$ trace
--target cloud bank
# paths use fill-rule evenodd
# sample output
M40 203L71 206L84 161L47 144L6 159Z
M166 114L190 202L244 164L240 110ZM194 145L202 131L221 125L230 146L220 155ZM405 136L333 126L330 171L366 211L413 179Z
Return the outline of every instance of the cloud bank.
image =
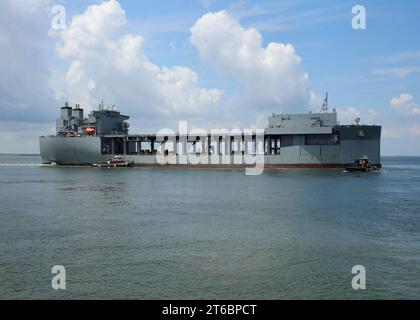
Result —
M25 1L1 0L0 5L0 105L1 120L6 121L10 120L31 122L32 121L44 121L53 119L50 113L54 108L55 98L49 87L50 75L50 66L48 62L48 55L45 49L48 47L48 36L46 30L48 30L49 20L46 8L46 2L42 0L31 0Z
M207 63L220 72L233 75L244 85L247 93L247 100L251 98L254 105L259 109L269 109L273 111L278 109L299 111L307 110L310 106L312 94L310 88L308 75L304 71L301 65L301 59L296 53L293 45L273 42L264 47L262 43L262 36L255 28L243 28L237 19L233 18L226 10L217 12L204 14L192 27L190 41L197 49L201 58Z
M213 107L220 99L222 91L218 89L206 89L199 86L198 75L190 68L179 66L170 68L160 67L152 63L143 51L143 39L141 35L126 34L120 35L121 28L126 24L126 16L118 1L111 0L98 5L91 5L82 14L74 16L67 30L58 33L59 41L56 50L59 57L69 61L70 65L65 76L66 82L61 94L86 105L95 106L101 99L124 106L124 112L129 113L134 116L169 116L198 115L211 112Z

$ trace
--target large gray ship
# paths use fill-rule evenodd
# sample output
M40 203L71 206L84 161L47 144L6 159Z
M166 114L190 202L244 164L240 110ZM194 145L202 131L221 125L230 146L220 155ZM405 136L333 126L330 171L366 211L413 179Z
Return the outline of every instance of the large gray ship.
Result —
M243 132L237 130L225 131L188 130L179 124L177 131L165 131L153 134L129 134L128 116L121 114L115 107L107 108L102 104L85 118L81 106L76 104L73 109L66 103L61 109L61 115L56 124L56 135L40 136L40 153L44 164L73 165L99 165L109 163L110 159L117 156L136 166L163 166L244 167L255 165L261 161L265 168L341 168L351 165L364 154L376 167L380 167L380 148L381 126L359 124L360 119L356 119L354 124L344 125L339 124L335 109L331 112L325 107L318 113L286 114L273 114L269 117L267 127L263 130L250 130Z

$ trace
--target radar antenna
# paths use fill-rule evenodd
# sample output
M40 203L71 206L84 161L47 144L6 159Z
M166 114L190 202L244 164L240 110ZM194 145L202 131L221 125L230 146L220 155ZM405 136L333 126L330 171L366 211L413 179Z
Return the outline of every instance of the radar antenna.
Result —
M328 112L328 93L327 91L325 97L321 110L321 112Z

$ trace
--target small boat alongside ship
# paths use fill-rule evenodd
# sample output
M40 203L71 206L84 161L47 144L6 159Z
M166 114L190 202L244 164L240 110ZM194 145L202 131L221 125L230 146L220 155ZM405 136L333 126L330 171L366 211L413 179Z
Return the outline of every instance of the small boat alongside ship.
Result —
M114 157L107 160L106 163L93 163L92 166L95 167L105 167L109 168L122 167L132 167L134 166L134 162L132 161L128 161L122 157L118 155L114 156Z
M363 156L356 160L353 166L346 167L344 171L351 172L374 172L378 171L378 169L376 165L370 161L368 157L364 154Z

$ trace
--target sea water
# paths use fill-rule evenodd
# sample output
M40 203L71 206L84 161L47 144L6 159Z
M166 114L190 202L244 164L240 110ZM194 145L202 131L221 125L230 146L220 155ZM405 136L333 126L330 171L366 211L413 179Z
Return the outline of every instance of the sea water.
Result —
M244 169L87 168L79 167L41 166L40 156L0 155L0 299L280 299L359 299L420 298L420 158L382 158L383 168L379 173L346 173L341 170L266 170L260 176L246 176ZM355 290L352 286L352 267L361 264L366 272L366 290ZM61 264L65 269L66 290L54 290L52 267Z

